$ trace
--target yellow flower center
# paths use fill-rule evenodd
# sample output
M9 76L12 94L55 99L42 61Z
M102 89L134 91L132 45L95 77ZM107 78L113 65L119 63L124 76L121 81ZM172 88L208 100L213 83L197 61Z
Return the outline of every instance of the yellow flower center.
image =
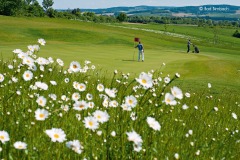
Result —
M1 134L0 139L4 140L2 139L4 139L6 138L2 135Z
M142 79L142 83L145 84L148 82L144 79Z
M77 65L73 65L73 68L76 69L77 67Z
M167 97L166 102L170 103L172 101L168 98Z
M21 149L24 147L21 145L19 145L18 148Z
M57 138L55 139L59 138L59 135L58 134L54 134L54 138Z
M89 125L92 126L93 126L93 122L91 121L89 121Z
M40 113L42 114L39 114L40 119L41 118L44 118L44 114Z
M134 102L131 100L129 100L129 104L132 104Z

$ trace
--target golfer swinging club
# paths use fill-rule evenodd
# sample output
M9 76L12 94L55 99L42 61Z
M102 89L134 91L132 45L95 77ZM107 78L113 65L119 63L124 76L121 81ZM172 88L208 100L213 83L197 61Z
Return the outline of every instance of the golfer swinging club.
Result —
M139 52L138 57L138 61L140 61L140 56L142 58L142 62L144 62L144 48L140 41L139 40L139 44L136 46L134 47L137 48L138 48Z

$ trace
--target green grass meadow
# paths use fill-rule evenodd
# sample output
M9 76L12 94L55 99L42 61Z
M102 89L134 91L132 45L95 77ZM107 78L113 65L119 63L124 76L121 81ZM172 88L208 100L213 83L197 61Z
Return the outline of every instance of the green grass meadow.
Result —
M164 25L150 24L102 24L73 20L42 18L21 18L0 16L0 52L1 56L0 69L0 159L7 159L57 159L144 159L154 160L161 159L180 159L184 160L197 159L231 159L238 160L240 156L240 121L240 40L231 36L236 29L232 28L216 28L176 25L168 25L166 31ZM40 46L40 50L33 53L38 57L53 58L54 62L47 65L36 64L36 71L30 69L13 53L13 49L20 49L24 52L28 52L28 45L38 44L39 37L47 41L45 46ZM99 123L98 128L94 130L87 128L83 122L86 117L92 116L98 110L107 112L110 117L106 123ZM53 142L44 131L53 128L60 128L66 133L66 140L62 142ZM183 92L183 98L179 99L175 98L177 105L168 105L165 97L175 85ZM152 88L144 89L136 80L141 72L150 73L154 82ZM81 111L73 109L76 103L71 96L78 92L81 101L94 103L94 107L86 107ZM137 62L138 51L135 47L134 37L139 37L144 46L145 54L145 62ZM69 66L72 61L78 61L82 67L89 66L88 72L74 73L68 73ZM129 112L123 109L127 97L133 95L138 103ZM199 47L201 53L186 53L188 38ZM44 121L37 120L34 113L38 109L45 109L50 113ZM145 120L149 117L153 117L161 126L161 130L153 130ZM65 143L72 140L79 140L82 146L78 149L82 152L77 154L73 144L68 148ZM136 143L128 137L127 133L134 131L141 136L142 143ZM111 96L106 92L97 90L98 83L113 91L117 96ZM18 141L27 143L27 148L21 150L16 148L13 144ZM34 88L36 82L42 82L48 85L48 90ZM33 73L33 78L28 81L24 80L23 75L28 69ZM86 84L86 89L81 91L73 87L75 82ZM42 107L37 100L42 95L47 102ZM5 141L1 131L6 131L9 135L10 140ZM217 29L218 42L214 44L214 33ZM63 67L56 62L57 57L64 61ZM166 77L170 77L170 83L165 82ZM92 64L85 64L85 60L89 60ZM57 98L52 98L49 94L55 94ZM49 81L55 81L57 85L53 85ZM176 78L176 73L180 74L180 78ZM5 78L1 83L1 75ZM91 69L93 64L97 69ZM17 77L17 81L12 79ZM207 87L210 82L211 87ZM88 98L89 94L93 97Z
M117 69L125 73L139 73L142 71L148 71L152 69L159 69L163 62L166 64L165 71L174 74L174 72L180 73L184 79L203 80L215 81L223 86L222 82L227 85L231 80L231 84L240 85L239 78L239 71L240 67L239 58L240 40L231 36L235 29L218 29L220 44L213 45L213 29L188 26L168 26L169 32L175 32L197 40L192 42L198 45L201 54L186 54L186 43L187 39L170 36L163 34L156 34L156 33L130 29L122 29L121 25L115 24L119 27L107 26L104 24L98 24L67 20L28 18L23 18L1 17L1 53L3 58L10 57L13 49L19 48L23 50L30 44L34 44L39 37L43 37L47 42L46 47L41 48L42 56L61 57L67 65L73 60L89 60L99 67L109 70ZM137 63L137 49L132 48L134 47L133 37L140 37L145 49L145 63ZM164 30L164 26L158 25L146 25L126 24L125 27L144 28L155 30Z

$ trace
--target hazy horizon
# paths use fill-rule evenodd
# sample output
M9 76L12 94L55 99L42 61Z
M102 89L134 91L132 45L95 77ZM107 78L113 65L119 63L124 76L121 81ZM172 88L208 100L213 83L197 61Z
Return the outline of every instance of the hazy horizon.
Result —
M213 5L231 5L240 6L240 0L219 0L216 2L209 2L209 0L203 0L199 1L191 0L183 0L179 1L171 0L161 0L163 1L157 0L108 0L90 0L92 1L76 0L71 2L64 0L57 0L59 1L54 0L54 4L52 7L55 9L72 9L76 8L85 9L98 9L116 7L132 7L145 5L146 6L168 6L175 7L190 6L194 6ZM42 0L38 0L38 1L42 6Z

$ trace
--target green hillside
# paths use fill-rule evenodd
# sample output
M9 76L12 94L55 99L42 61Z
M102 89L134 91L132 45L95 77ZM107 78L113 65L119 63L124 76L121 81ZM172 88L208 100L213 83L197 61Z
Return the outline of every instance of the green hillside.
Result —
M240 40L231 36L235 29L229 29L217 28L218 41L214 44L214 28L205 28L193 26L183 26L169 25L165 33L164 25L158 25L150 24L146 25L136 24L100 24L88 22L83 22L70 20L41 18L18 18L1 16L0 19L0 45L0 52L4 60L5 59L12 56L12 51L18 48L27 51L27 45L36 44L38 38L44 38L47 42L46 46L41 48L39 55L46 57L61 58L67 67L71 61L77 61L82 62L88 59L100 69L111 71L117 70L124 73L137 74L143 71L155 70L161 68L164 74L169 74L173 75L177 72L181 74L181 78L180 83L186 84L186 87L192 88L196 88L209 82L216 83L220 92L224 88L235 91L240 90L240 51ZM145 62L141 63L137 62L137 49L133 49L135 44L133 41L134 37L139 37L144 45L145 49ZM192 43L197 44L200 50L200 54L186 54L186 43L188 38L192 39ZM195 85L189 86L188 81ZM167 65L162 67L163 62Z

